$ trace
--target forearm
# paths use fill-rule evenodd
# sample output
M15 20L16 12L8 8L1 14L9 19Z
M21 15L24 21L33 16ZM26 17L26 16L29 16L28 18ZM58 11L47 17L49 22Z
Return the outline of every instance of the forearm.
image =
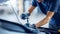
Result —
M36 27L39 27L46 24L47 22L48 24L48 22L52 17L54 14L54 12L48 12L45 18L37 23L36 25L35 23Z
M31 14L36 7L35 7L31 5L28 9L28 12Z
M51 19L44 18L44 19L40 21L36 24L35 23L36 27L39 27L45 25L47 23L49 23L47 22Z

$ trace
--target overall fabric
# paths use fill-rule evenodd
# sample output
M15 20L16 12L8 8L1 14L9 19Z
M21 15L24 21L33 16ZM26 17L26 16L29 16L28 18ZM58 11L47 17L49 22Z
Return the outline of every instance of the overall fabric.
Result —
M43 2L38 2L37 0L34 0L32 1L32 6L34 6L34 7L39 7L44 14L46 15L48 11L52 11L52 12L55 12L54 16L52 17L52 19L50 20L49 26L50 28L52 27L53 29L56 26L60 28L59 26L60 26L60 4L59 4L60 3L60 0L43 0ZM52 26L54 26L53 28ZM52 24L50 25L50 24ZM53 25L51 26L51 25Z

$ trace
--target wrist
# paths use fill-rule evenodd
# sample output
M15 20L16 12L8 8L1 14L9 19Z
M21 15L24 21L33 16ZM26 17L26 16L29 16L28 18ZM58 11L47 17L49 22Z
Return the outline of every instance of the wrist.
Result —
M30 16L30 13L28 12L23 13L27 16Z

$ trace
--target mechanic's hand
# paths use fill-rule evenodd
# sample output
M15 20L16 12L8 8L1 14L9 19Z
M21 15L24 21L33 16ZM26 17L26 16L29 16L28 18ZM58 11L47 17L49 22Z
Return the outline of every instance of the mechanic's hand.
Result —
M57 31L60 32L60 30Z
M30 14L28 13L22 13L21 15L21 19L25 20L29 15L30 17Z

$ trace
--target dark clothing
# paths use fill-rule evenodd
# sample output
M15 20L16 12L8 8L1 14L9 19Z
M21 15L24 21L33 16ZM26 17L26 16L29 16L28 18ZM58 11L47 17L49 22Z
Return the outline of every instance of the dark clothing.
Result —
M43 2L38 2L37 0L33 0L32 2L32 6L38 7L36 6L38 6L44 14L47 14L48 10L49 11L55 12L54 16L51 18L53 19L51 19L49 24L53 25L60 26L60 3L59 5L60 1L60 0L43 0Z

